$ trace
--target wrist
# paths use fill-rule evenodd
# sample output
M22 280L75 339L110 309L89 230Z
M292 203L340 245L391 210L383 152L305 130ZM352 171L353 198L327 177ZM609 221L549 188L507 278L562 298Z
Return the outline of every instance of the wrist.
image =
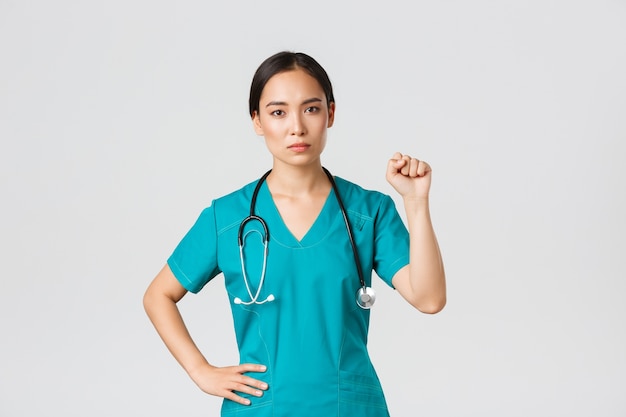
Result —
M416 216L420 217L422 216L426 216L426 218L429 218L429 201L428 197L407 197L403 199L405 211L408 217L413 218Z
M429 203L429 197L427 196L402 196L405 207L428 207Z
M195 381L197 376L202 374L208 370L209 370L215 367L209 364L209 363L205 361L201 361L201 362L196 363L188 367L185 367L185 369L190 378Z

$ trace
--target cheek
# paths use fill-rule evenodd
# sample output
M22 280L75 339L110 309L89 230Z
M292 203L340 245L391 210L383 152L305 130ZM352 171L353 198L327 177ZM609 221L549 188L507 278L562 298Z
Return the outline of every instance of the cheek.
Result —
M320 119L320 120L316 122L315 127L316 130L320 132L326 131L328 128L328 120L326 119Z
M263 126L263 136L268 147L269 148L276 147L281 142L285 135L283 131L280 126L275 123L269 123Z
M269 118L264 121L263 127L263 131L264 131L266 135L274 135L281 131L282 127L281 126L281 122L282 121Z
M281 137L283 135L280 135L279 130L272 126L269 126L264 129L264 135L267 141L274 141Z

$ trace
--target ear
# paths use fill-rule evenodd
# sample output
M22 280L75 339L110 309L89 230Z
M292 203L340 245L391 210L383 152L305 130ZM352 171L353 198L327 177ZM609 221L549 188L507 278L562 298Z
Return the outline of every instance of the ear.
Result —
M254 129L257 135L262 136L264 136L264 134L260 119L259 113L256 111L253 112L252 120Z
M329 106L328 113L328 121L327 128L333 127L332 126L334 122L335 110L335 103L333 102L331 102Z

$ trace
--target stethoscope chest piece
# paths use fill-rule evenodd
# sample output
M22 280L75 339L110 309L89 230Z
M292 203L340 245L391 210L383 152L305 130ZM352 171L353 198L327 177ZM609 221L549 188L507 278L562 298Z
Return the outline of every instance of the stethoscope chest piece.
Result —
M356 298L356 302L358 306L364 309L370 309L374 304L376 299L376 295L374 290L370 287L362 287L357 291Z

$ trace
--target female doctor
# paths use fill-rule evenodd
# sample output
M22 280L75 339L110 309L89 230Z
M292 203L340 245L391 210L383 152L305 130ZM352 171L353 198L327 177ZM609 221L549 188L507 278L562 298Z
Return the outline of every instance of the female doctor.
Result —
M447 302L444 268L429 212L429 193L432 172L428 163L398 151L387 161L386 178L403 199L408 227L402 222L390 197L379 192L366 190L325 170L320 158L326 144L327 130L333 125L336 107L331 83L324 69L312 58L304 53L280 52L266 59L257 69L251 85L249 108L255 132L263 137L274 160L270 171L263 177L230 194L214 200L186 234L144 295L144 308L167 348L202 391L224 398L221 416L346 416L389 416L383 391L366 349L369 315L375 296L370 286L372 270L419 311L437 314ZM223 274L233 316L241 364L223 367L213 366L195 346L176 305L188 291L197 292L217 274Z

